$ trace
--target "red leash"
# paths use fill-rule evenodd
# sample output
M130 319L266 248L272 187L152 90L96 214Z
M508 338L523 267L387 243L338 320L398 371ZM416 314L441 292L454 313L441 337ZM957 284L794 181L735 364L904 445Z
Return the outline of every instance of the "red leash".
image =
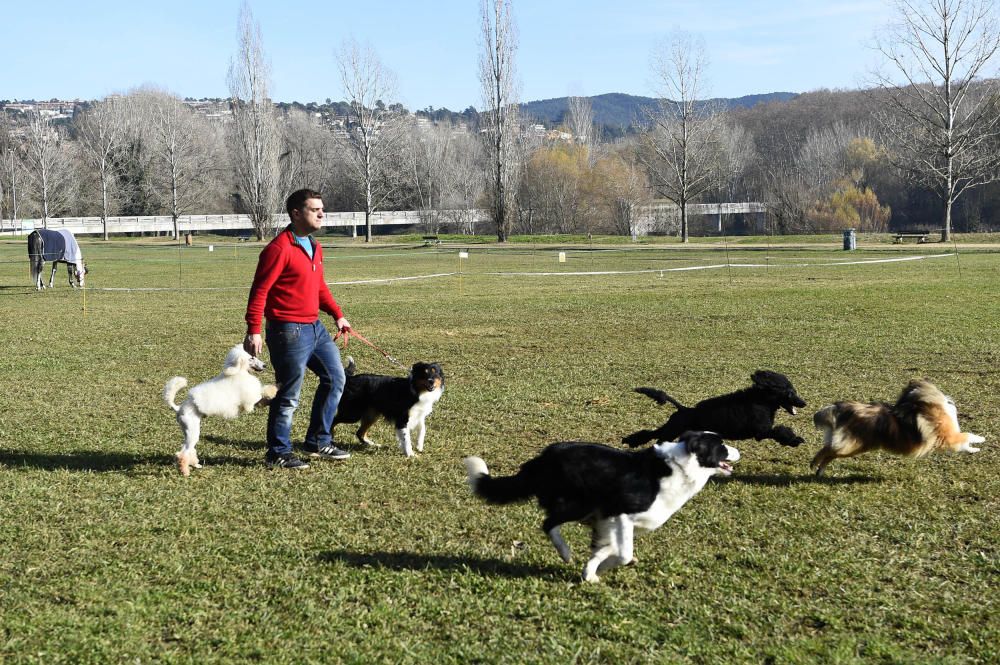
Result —
M334 343L343 336L344 340L343 349L347 349L349 340L352 336L369 346L381 354L389 362L401 369L406 370L407 368L395 358L357 332L352 328L347 328L338 331L334 338Z

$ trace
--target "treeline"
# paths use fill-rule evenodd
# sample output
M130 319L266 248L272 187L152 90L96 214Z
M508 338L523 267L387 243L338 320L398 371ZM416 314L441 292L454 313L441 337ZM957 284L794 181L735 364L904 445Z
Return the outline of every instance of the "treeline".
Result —
M41 114L4 111L0 116L0 226L13 219L82 216L213 214L244 212L230 118L225 112L213 117L194 111L190 102L158 90L143 89L78 106L73 118L57 122ZM828 232L848 228L870 231L941 227L943 205L939 197L901 173L887 153L885 138L872 119L881 102L876 92L822 90L794 96L765 97L758 103L714 103L709 153L700 155L709 181L689 203L766 201L771 213L727 219L727 232ZM650 216L651 203L663 198L650 128L638 106L627 112L627 95L522 104L518 137L508 158L517 162L515 233L614 233L675 232L680 224L674 215ZM491 232L473 226L468 210L487 207L486 162L475 108L458 113L429 107L412 113L398 104L377 102L385 108L383 136L393 127L393 151L383 157L379 209L419 209L429 231ZM320 189L328 211L364 210L365 186L351 160L351 143L356 140L355 109L347 102L274 104L279 131L278 190L285 194L303 185ZM1000 186L994 183L966 191L953 208L952 229L961 232L1000 229ZM614 128L606 121L611 107L631 118ZM712 227L694 222L693 233L710 232Z

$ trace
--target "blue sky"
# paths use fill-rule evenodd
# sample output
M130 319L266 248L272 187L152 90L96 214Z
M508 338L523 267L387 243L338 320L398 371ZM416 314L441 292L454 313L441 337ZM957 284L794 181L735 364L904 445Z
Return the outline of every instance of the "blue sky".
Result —
M708 95L730 97L778 91L803 92L818 88L860 88L876 59L868 45L875 31L892 17L885 0L619 0L512 0L519 39L517 62L522 101L613 92L654 95L649 59L654 48L678 28L703 38L709 58ZM0 60L0 99L97 98L147 83L185 97L225 97L227 66L236 49L239 0L127 0L0 0L0 23L4 55ZM333 54L345 37L369 44L399 81L399 101L409 108L481 106L477 70L479 47L479 0L313 2L252 0L250 6L262 30L264 48L272 67L272 98L281 101L318 101L342 98Z

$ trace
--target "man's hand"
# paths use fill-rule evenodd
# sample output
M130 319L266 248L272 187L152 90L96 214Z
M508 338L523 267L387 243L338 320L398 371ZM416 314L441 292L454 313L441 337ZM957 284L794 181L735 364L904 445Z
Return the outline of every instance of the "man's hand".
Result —
M243 344L244 349L251 355L255 357L259 356L262 350L263 342L262 337L260 333L252 334L248 333Z
M336 324L338 331L343 332L351 332L351 326L348 320L344 317L340 317L340 318L336 320Z

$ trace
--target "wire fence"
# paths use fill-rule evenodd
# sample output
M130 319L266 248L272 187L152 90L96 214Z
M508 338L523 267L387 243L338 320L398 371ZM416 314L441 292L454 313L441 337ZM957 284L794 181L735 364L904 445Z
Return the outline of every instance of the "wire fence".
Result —
M331 287L398 284L453 279L457 277L502 278L574 278L652 275L662 276L682 272L827 268L841 266L868 266L951 257L954 252L932 252L869 256L839 256L829 247L777 249L713 247L693 249L672 247L515 246L475 245L402 245L374 248L324 242L327 280ZM86 289L92 292L248 291L262 244L222 241L191 245L179 243L81 240L80 246L89 270ZM25 242L0 242L0 289L10 293L33 291ZM55 287L68 287L66 272L62 267L56 271ZM51 265L46 264L42 279L47 286Z

